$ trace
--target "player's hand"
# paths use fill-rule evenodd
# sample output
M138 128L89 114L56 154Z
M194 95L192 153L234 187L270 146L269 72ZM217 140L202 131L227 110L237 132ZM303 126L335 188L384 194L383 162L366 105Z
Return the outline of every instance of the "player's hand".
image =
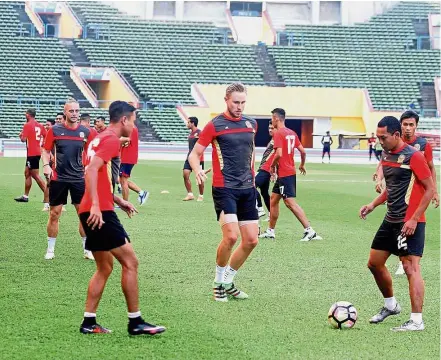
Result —
M440 202L440 198L438 192L435 192L435 193L432 199L432 203L436 209L437 207L438 209Z
M412 219L409 219L404 225L401 231L402 235L404 236L408 236L413 235L417 226L417 221Z
M305 165L300 165L299 168L299 170L302 175L306 175L306 170L304 166Z
M372 177L373 181L376 181L378 177L378 174L376 173L374 173Z
M271 174L270 179L270 181L274 183L275 182L277 181L277 174L275 173L273 174Z
M99 205L92 205L90 210L90 214L87 220L87 224L93 231L97 226L99 230L100 229L104 223L102 215L102 213L100 210Z
M137 209L134 206L134 205L127 201L121 199L121 200L119 203L120 209L127 213L128 217L131 218L134 214L138 213Z
M198 185L202 185L207 179L206 172L204 170L200 170L196 175L196 180Z
M382 181L377 181L375 187L376 192L380 194L381 194L383 190L383 186Z
M374 206L371 204L366 205L362 206L359 212L359 217L364 220L366 220L367 215L373 211L374 210Z
M43 165L43 173L46 179L49 180L51 179L52 173L52 169L49 165L45 165L44 167Z

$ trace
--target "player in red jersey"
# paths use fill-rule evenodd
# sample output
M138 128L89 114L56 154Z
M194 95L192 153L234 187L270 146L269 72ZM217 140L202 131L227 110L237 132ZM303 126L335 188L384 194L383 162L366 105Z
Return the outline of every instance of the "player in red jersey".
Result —
M141 206L148 200L149 192L141 189L138 185L129 179L133 168L138 162L139 134L136 126L135 126L130 136L130 138L123 142L121 150L121 164L119 170L119 181L121 186L122 192L122 196L124 200L129 200L129 190L135 191L138 195L138 201ZM122 139L126 139L123 136Z
M41 156L41 150L42 142L46 133L44 127L35 120L36 113L35 109L30 109L25 112L26 122L19 136L22 142L26 142L27 152L27 156L24 175L25 177L25 189L23 195L14 199L16 202L29 202L29 194L32 184L32 178L36 181L41 190L45 193L46 186L39 174L39 164Z
M128 236L114 211L114 201L130 217L137 212L133 205L128 202L113 195L111 185L112 181L110 174L111 159L118 155L120 150L120 136L128 137L132 131L136 119L135 108L126 102L116 101L109 106L110 125L94 139L87 150L86 171L86 190L79 209L80 218L87 235L86 248L92 251L96 261L97 268L89 283L83 321L80 327L80 332L84 334L107 333L112 332L96 323L96 312L107 281L112 271L115 257L122 266L121 284L128 310L128 332L132 335L152 335L164 332L166 328L147 323L142 319L139 307L138 282L138 261Z
M94 127L91 127L90 122L90 116L88 113L84 113L80 115L80 125L82 125L89 129L90 132L85 147L84 146L85 151L83 151L82 160L84 166L85 162L87 155L87 149L92 140L98 135L98 133L95 129Z
M425 238L425 211L434 195L434 186L430 170L422 153L404 142L401 136L402 128L399 121L395 117L387 116L378 123L377 136L383 148L382 157L382 167L386 182L386 187L379 196L369 204L362 207L359 212L359 216L363 219L377 207L387 201L387 213L373 240L369 257L368 266L384 298L384 305L379 312L370 319L370 323L378 323L384 321L388 316L400 314L401 308L394 296L391 276L385 264L391 254L398 255L403 264L409 283L409 289L412 311L409 321L398 327L391 329L395 331L416 331L425 329L422 317L422 312L424 297L424 282L421 274L420 261L423 254Z
M285 126L285 110L277 108L272 111L272 123L276 131L273 136L276 152L271 165L271 174L277 178L272 191L270 207L271 208L269 226L267 230L259 237L264 238L275 238L275 228L279 214L279 203L282 198L287 207L296 217L304 227L304 236L300 241L320 240L321 238L312 228L308 219L303 209L298 205L294 199L296 196L296 172L294 162L294 149L297 148L301 155L301 162L299 169L302 175L306 174L305 166L306 153L296 133Z
M401 115L400 119L403 141L407 144L422 152L431 172L435 190L435 192L432 201L436 209L439 205L439 195L437 189L436 169L433 162L433 152L430 144L426 138L416 136L415 134L418 126L419 118L418 114L411 110L408 110ZM377 171L374 175L374 181L376 181L376 192L381 193L384 187L384 181L383 170L380 162L377 167ZM395 273L397 275L404 275L405 273L401 260Z
M227 109L224 113L217 116L204 127L188 159L192 169L195 174L198 185L204 183L207 178L206 173L200 166L200 159L206 147L212 143L213 179L213 185L212 192L216 214L222 230L222 239L217 249L216 266L216 273L213 286L214 297L216 301L227 302L229 295L236 299L245 299L249 296L236 288L233 282L234 277L258 243L258 214L256 204L256 190L254 186L254 157L255 149L254 140L257 129L257 121L242 114L246 101L246 89L241 83L234 83L227 87L225 99ZM240 234L242 241L232 252Z

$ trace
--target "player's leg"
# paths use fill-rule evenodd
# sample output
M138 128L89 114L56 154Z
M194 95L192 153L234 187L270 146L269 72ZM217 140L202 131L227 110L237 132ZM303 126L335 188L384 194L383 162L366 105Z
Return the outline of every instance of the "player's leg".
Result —
M226 293L236 299L245 299L249 296L236 288L233 282L235 275L245 262L258 243L258 213L255 205L256 203L256 192L255 188L249 188L251 189L239 190L241 194L237 202L237 216L239 229L241 237L241 241L232 254L228 265L225 271L223 283L225 284L225 289ZM236 232L236 240L238 234Z
M322 163L324 163L325 149L325 147L323 147L322 152Z
M50 202L49 216L47 226L47 239L48 243L47 250L45 257L46 260L50 260L54 258L54 254L55 246L59 228L59 217L60 219L63 204L53 205Z
M371 161L373 151L373 147L369 146L369 161Z
M279 203L282 198L281 191L278 180L277 180L273 188L270 200L270 211L269 224L267 230L258 237L261 238L268 238L275 239L275 228L279 215Z
M237 241L239 234L239 230L237 214L237 198L233 189L219 188L213 188L212 195L218 222L221 228L222 238L217 248L215 277L213 286L214 300L224 302L228 300L224 284L224 278L226 269L231 256L232 250Z
M129 186L128 182L129 182L128 178L122 175L120 175L120 183L122 192L122 196L124 200L128 201L129 197Z
M84 180L79 182L76 182L69 184L71 201L74 206L78 215L79 212L79 206L84 195L85 189L85 184ZM89 260L94 260L94 256L93 256L92 252L86 249L86 241L87 237L81 221L79 221L79 225L78 229L82 241L83 257Z
M142 205L148 200L149 196L149 191L145 190L142 190L137 184L130 180L128 180L128 185L129 189L137 193L138 195L138 201L140 205Z
M393 224L384 220L380 226L376 234L372 243L368 263L368 267L374 277L377 285L384 298L384 306L370 320L371 323L377 323L381 322L389 316L398 314L401 312L401 308L394 296L392 278L385 264L392 253L397 254L397 233L399 233L401 228L399 224Z
M192 187L190 179L190 176L192 169L187 159L185 163L184 162L183 174L184 184L187 192L187 196L182 200L185 201L194 200L194 195L192 191Z
M40 188L44 194L46 187L46 185L44 181L40 176L39 173L39 169L32 169L31 171L30 169L31 176L37 183Z
M128 330L129 334L134 335L143 335L141 334L153 335L161 333L165 331L165 327L155 325L145 322L141 315L139 304L138 273L138 260L131 244L127 242L125 245L112 249L111 252L122 266L121 285L125 298L127 306L129 319Z
M28 156L26 163L24 173L25 182L24 195L20 196L13 199L17 202L28 202L29 200L29 195L32 184L32 178L30 172L30 168L31 164L29 159L30 159Z
M410 316L410 320L406 322L399 327L391 329L397 331L407 331L424 330L424 323L422 317L423 304L424 300L425 287L421 272L420 260L424 250L425 228L425 223L418 223L413 235L398 238L398 247L400 259L403 263L403 266L409 282L409 292L412 311Z
M388 316L400 314L401 308L394 296L392 278L385 264L391 254L389 251L383 250L371 249L368 262L368 267L374 277L377 285L384 298L384 306L370 319L370 323L379 323L385 320Z
M331 156L330 152L331 152L330 148L329 146L327 153L328 153L328 158L330 164Z
M88 286L84 317L84 318L79 331L85 334L92 333L110 333L110 330L103 327L96 322L96 312L104 290L107 281L113 269L113 255L107 251L95 251L94 255L96 262L96 270L91 279Z

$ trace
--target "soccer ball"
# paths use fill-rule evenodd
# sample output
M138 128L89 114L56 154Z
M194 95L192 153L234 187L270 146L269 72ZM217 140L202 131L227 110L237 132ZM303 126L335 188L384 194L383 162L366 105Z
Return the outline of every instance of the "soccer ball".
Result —
M358 316L356 308L349 302L344 301L340 301L333 304L330 309L328 313L328 321L332 327L340 329L351 328L355 325Z

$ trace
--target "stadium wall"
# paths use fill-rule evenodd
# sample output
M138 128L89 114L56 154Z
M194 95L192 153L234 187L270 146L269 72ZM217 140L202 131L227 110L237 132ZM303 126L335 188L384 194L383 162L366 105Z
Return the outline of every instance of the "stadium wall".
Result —
M133 103L138 103L138 99L134 93L127 87L123 79L116 73L114 69L110 69L110 79L106 82L102 82L100 94L99 98L109 100L104 102L100 102L100 107L108 109L109 103L115 100L121 100Z
M245 113L257 117L269 117L271 110L277 107L281 107L285 109L287 117L303 119L330 119L330 130L339 130L361 134L368 134L375 132L378 121L383 117L391 115L396 117L400 117L400 112L374 111L367 89L335 88L283 87L247 86L248 95ZM198 106L184 106L179 109L182 117L195 116L199 118L201 127L218 114L225 110L225 85L199 84L193 84L192 91ZM367 147L367 141L361 141L360 146L362 150ZM335 141L333 147L339 146Z
M69 7L63 4L59 21L59 38L79 38L82 33L82 27L72 12Z

